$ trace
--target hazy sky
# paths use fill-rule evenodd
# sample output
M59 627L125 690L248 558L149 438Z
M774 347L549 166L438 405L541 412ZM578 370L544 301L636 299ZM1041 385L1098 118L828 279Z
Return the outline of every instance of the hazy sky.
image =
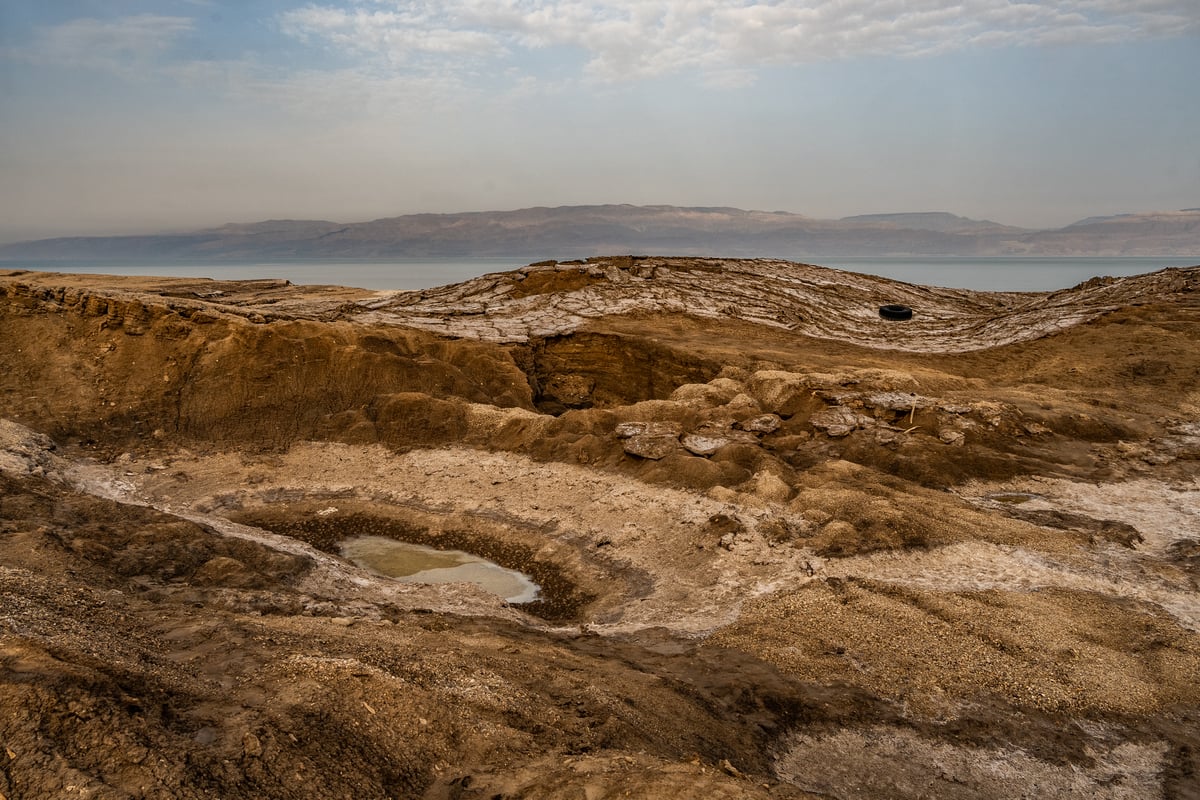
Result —
M959 0L564 0L314 0L3 0L0 4L0 241L76 233L152 231L285 217L357 221L412 212L509 209L537 205L608 203L722 205L831 217L889 211L943 210L1035 227L1058 226L1092 214L1200 206L1200 0Z

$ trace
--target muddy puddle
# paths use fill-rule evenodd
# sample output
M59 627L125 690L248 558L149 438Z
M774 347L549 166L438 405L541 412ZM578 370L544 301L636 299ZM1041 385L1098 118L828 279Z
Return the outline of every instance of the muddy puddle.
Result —
M340 550L343 557L364 568L403 582L432 584L443 583L473 583L511 603L529 603L538 599L540 587L526 575L464 551L454 550L441 550L379 536L361 536L341 541Z

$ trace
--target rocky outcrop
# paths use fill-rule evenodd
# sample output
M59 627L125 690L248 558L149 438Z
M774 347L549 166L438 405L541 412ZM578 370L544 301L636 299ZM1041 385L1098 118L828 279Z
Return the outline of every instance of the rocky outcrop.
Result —
M927 362L891 347L961 349L975 381L995 373L977 354L1056 331L1095 337L1083 320L1105 314L1119 322L1147 304L1189 308L1196 303L1198 270L1174 270L1117 281L1099 280L1055 294L998 295L931 289L786 262L621 257L578 264L547 263L426 292L396 293L292 286L283 281L228 282L11 274L0 279L0 334L24 345L0 351L8 386L9 413L69 439L113 444L148 437L278 448L306 438L405 447L467 442L560 459L643 470L647 476L701 486L738 485L766 467L783 474L828 456L830 451L937 486L947 474L999 477L1029 469L1029 458L1061 464L1078 458L1054 447L1030 447L1059 433L1112 441L1132 435L1127 417L1102 420L1080 408L1040 409L1035 394L1020 392L1010 401L978 398L965 381L940 371L946 354ZM1188 386L1190 365L1170 355L1175 345L1164 342L1160 354L1138 351L1115 371L1107 355L1091 362L1039 356L1006 381L1055 385L1065 378L1093 388L1108 381L1125 388ZM810 367L760 360L756 352L821 351L835 338L879 354L870 366L839 368L835 358ZM886 323L873 312L875 301L886 296L916 305L925 321ZM671 431L615 437L612 425L623 422L670 425ZM483 409L522 409L527 416L479 412ZM961 445L986 442L987 457ZM615 409L616 421L588 409ZM723 332L740 324L734 340Z
M564 335L583 329L588 321L612 315L686 315L715 320L736 320L821 339L831 339L884 350L951 353L978 350L1039 338L1075 326L1123 306L1196 292L1200 286L1200 268L1164 270L1153 275L1098 281L1054 293L990 293L916 286L881 278L777 260L624 257L525 267L514 273L498 273L440 289L387 293L361 303L372 312L366 318L460 337L499 342L520 342ZM579 276L559 283L573 287L568 291L532 292L521 290L527 281L543 282L545 274ZM899 323L879 318L879 305L901 303L915 309L913 319Z
M290 295L285 281L231 285L203 301L174 281L150 286L158 291L132 291L120 285L99 290L31 281L18 276L0 280L0 338L13 345L0 348L0 363L10 381L7 414L37 420L56 435L103 440L112 437L173 437L279 446L298 439L325 437L418 444L459 438L465 432L461 404L473 402L503 407L533 408L530 382L507 351L485 343L447 340L413 329L321 321L335 302L327 296L306 305Z

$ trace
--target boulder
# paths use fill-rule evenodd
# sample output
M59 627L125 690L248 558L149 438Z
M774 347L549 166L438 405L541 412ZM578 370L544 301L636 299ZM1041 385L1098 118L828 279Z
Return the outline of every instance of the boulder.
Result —
M620 416L623 421L657 422L668 421L677 421L695 413L693 408L685 404L669 400L644 400L630 405L614 409Z
M697 433L693 433L685 436L681 439L683 447L693 454L700 456L710 456L715 453L722 447L730 443L731 439L718 435L708 435Z
M679 450L678 435L652 434L639 434L627 438L623 444L623 448L626 453L645 459L659 460Z
M834 406L814 414L809 421L813 427L831 437L842 437L848 435L856 429L873 423L873 420L844 407Z
M775 370L763 370L754 373L747 383L747 391L765 410L787 416L797 413L811 392L811 385L804 374Z
M735 396L726 404L719 409L725 415L739 421L762 414L762 409L757 401L752 397L743 393Z
M796 434L791 434L775 436L763 443L771 450L779 452L794 451L799 449L812 439L811 435L807 431Z
M772 412L747 419L740 422L737 426L745 431L761 434L767 434L772 433L779 429L781 422L781 418Z
M717 378L705 384L696 383L684 384L675 389L670 396L671 401L680 403L697 408L710 408L720 406L730 402L742 389L741 384L728 378Z
M861 402L866 406L882 410L896 412L909 412L915 409L919 410L929 408L937 405L937 401L932 398L912 393L898 392L893 391L889 392L880 392L864 395Z
M659 460L651 460L643 462L646 468L639 475L642 481L688 487L694 490L705 491L720 483L724 477L724 473L720 465L713 462L706 458L691 455L681 448Z
M761 471L754 475L750 487L756 495L765 500L784 503L790 499L792 491L791 486L773 472Z
M618 438L627 439L640 436L668 436L676 439L682 431L681 424L674 422L652 422L631 421L618 423L613 430Z

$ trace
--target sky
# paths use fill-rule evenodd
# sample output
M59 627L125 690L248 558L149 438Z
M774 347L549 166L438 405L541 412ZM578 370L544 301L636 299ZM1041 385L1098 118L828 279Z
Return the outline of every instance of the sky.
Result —
M727 206L836 218L856 214L938 210L1028 227L1058 227L1090 215L1200 207L1200 0L874 0L313 0L4 0L0 5L0 242L63 235L158 232L282 218L359 221L402 214L609 203Z

